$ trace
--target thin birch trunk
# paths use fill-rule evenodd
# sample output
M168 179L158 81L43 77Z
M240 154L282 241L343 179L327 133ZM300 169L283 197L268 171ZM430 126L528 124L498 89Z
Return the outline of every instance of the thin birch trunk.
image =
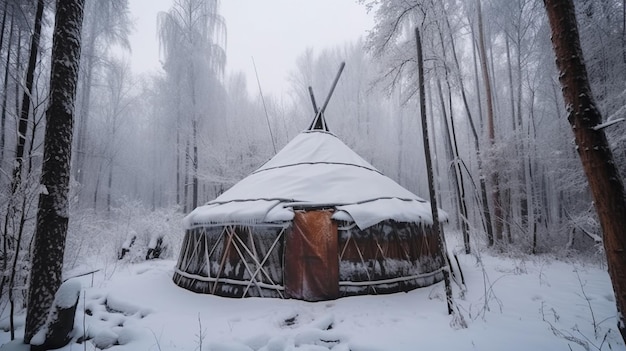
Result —
M29 60L25 83L25 89L22 102L18 128L15 163L13 171L13 176L11 188L11 196L13 196L21 184L24 151L28 126L28 121L30 113L32 91L38 53L44 6L44 0L38 0L36 13L34 30L31 37L30 55Z
M483 170L479 175L481 198L483 202L482 206L483 208L483 215L485 222L488 245L491 246L494 244L494 231L495 231L492 219L491 211L489 206L487 186L487 177ZM472 41L474 43L472 52L473 57L475 89L477 94L477 102L479 113L478 117L481 134L484 129L482 102L480 91L480 85L479 80L477 52L478 52L478 41L476 40L473 26L471 27ZM478 165L479 169L482 169L482 160L483 154L479 152L478 161ZM477 134L475 133L475 145L478 151L480 143Z
M512 63L510 51L510 40L507 32L505 35L505 41L507 64L507 68L509 84L509 96L511 112L511 119L513 135L517 140L517 126L515 104L515 93L512 70ZM508 211L505 215L506 219L505 224L507 228L507 239L509 243L513 243L513 236L511 223L514 209L513 204L514 198L519 195L518 193L517 178L512 182L513 186L508 187L504 192L504 197L508 207ZM515 142L514 157L519 157L519 142ZM520 196L520 201L523 201L524 196ZM518 174L521 172L516 172L513 174Z
M454 61L461 93L464 107L471 129L474 143L474 147L476 151L480 186L480 194L481 204L479 202L481 218L485 232L488 233L488 237L494 238L491 230L491 217L488 205L488 200L487 195L485 178L483 174L484 172L482 165L482 156L480 150L480 141L468 101L456 50L454 39L452 35L448 15L444 16L450 39L452 54ZM474 65L476 69L476 62L474 59ZM475 50L472 50L475 58ZM479 109L480 107L480 97L479 99ZM476 79L477 85L478 83L478 79ZM476 93L479 93L478 88Z
M73 169L74 177L79 184L83 184L85 174L85 167L87 155L87 136L90 117L91 88L93 83L94 58L95 42L91 42L86 48L87 49L83 56L85 60L84 71L81 93L80 103L78 107L79 117L77 120L78 124L76 148L76 155ZM96 36L96 24L92 22L89 39L93 40Z
M485 42L481 6L481 0L477 0L478 31L479 37L479 57L482 70L483 82L485 87L485 91L487 108L487 125L488 139L492 148L495 143L494 105L493 102L493 95L487 61L487 54L485 46ZM502 239L502 210L500 202L499 176L497 170L492 170L490 177L492 188L492 200L494 211L494 238L489 238L489 244L492 245L494 241Z
M107 184L107 189L108 189L107 193L106 204L107 214L111 214L111 202L113 187L112 189L113 177L113 170L114 164L113 159L109 159L108 175Z
M185 167L184 171L183 190L183 212L188 214L189 210L189 206L188 195L189 191L188 187L189 179L189 165L190 161L189 148L190 150L189 140L187 140L185 148Z
M446 134L446 140L449 144L452 166L454 171L453 176L453 183L455 192L457 196L456 200L458 208L458 214L460 218L459 225L462 233L465 252L467 255L471 252L467 209L465 193L464 179L460 164L461 160L460 158L456 136L456 132L455 128L452 95L452 89L447 64L444 68L444 76L447 88L448 97L449 115L450 126L448 126L448 118L444 119ZM439 34L441 43L444 62L447 62L447 53L444 41L443 29L439 27ZM438 86L442 101L442 108L445 109L445 105L443 102L443 94L441 94L441 86L438 79Z

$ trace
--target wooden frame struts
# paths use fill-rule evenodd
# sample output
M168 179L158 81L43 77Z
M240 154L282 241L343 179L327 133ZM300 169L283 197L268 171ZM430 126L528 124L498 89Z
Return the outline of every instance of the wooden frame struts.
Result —
M177 285L195 292L231 297L262 297L291 298L285 290L285 239L293 228L293 224L256 226L235 225L198 227L187 230L173 279ZM368 294L383 294L409 290L430 285L443 280L444 261L438 247L439 238L427 224L397 222L387 220L361 231L354 223L340 222L337 228L339 276L339 297Z
M397 222L388 220L379 223L365 230L360 230L352 222L338 228L340 251L340 279L339 284L340 296L347 296L369 294L381 294L406 291L425 286L431 285L443 279L443 258L438 247L439 238L432 231L431 227L422 224Z
M263 231L256 225L252 234L253 227L233 225L228 225L221 227L200 227L191 229L187 231L177 266L173 277L175 284L195 292L234 297L246 297L251 296L284 298L284 290L282 274L282 243L286 226L263 226Z

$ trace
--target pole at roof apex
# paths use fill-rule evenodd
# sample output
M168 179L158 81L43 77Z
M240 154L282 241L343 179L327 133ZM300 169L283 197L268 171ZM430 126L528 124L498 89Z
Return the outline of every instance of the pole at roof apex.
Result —
M308 87L308 88L314 111L315 115L316 113L316 116L319 111L314 95L313 90L311 86Z
M308 130L321 130L328 131L328 127L325 121L324 116L324 112L332 96L341 75L345 66L345 62L341 62L338 72L331 86L331 88L323 105L322 104L322 108L316 111L315 117ZM312 88L309 88L309 92L311 96L314 108L316 110L316 105L312 90Z

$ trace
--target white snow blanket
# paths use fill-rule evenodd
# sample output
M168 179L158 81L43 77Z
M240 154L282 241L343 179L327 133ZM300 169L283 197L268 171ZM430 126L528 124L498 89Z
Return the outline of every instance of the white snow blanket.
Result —
M384 175L352 150L334 135L328 132L316 130L302 132L264 165L214 200L197 208L184 219L187 228L210 224L216 225L238 223L274 223L288 221L294 217L292 207L310 207L323 206L334 207L346 213L336 215L336 219L353 219L361 230L387 219L399 221L432 223L429 203L412 193ZM440 219L446 219L443 210Z
M400 351L433 350L474 351L585 350L626 351L617 327L615 299L609 277L601 256L556 260L550 255L492 255L478 246L472 255L461 254L458 258L464 272L467 289L461 290L459 285L451 284L456 308L453 316L447 315L444 282L405 293L348 297L332 301L308 302L292 299L254 298L236 299L196 293L180 288L172 282L172 271L177 262L169 260L152 260L134 264L119 260L112 269L107 249L85 259L90 265L78 268L80 272L106 267L93 275L74 278L84 286L78 308L72 342L58 351L94 350L109 347L109 351L170 351L191 350L214 351L348 351ZM15 317L16 340L12 343L7 307L0 316L0 351L30 350L22 341L25 318L23 312ZM452 250L463 250L461 233L448 231L447 241ZM85 333L89 339L86 343L76 343ZM468 328L461 328L463 320Z

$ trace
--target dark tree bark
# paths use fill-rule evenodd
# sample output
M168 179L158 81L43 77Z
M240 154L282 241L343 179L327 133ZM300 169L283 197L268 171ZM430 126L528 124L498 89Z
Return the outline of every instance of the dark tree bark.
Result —
M592 95L585 64L583 58L574 7L572 0L544 0L552 32L552 40L557 66L560 72L559 80L562 86L562 93L568 112L568 119L573 130L579 155L595 201L594 203L601 224L609 274L613 285L618 313L618 325L622 338L626 340L626 321L623 314L626 310L626 208L624 186L615 162L605 134L601 125L602 120Z
M74 325L75 317L81 289L81 283L76 280L70 280L63 283L57 292L55 298L53 305L49 312L46 322L46 327L47 331L41 345L31 345L31 351L43 351L57 349L67 345L72 338L72 333Z
M73 119L80 55L81 31L83 16L84 0L57 0L55 27L53 38L50 83L50 99L46 115L47 122L45 130L44 153L40 185L46 189L41 192L39 199L37 222L34 240L33 259L28 296L27 316L24 340L28 344L37 331L45 322L46 314L52 304L55 293L62 282L63 259L68 221L68 199L70 172L71 149L73 132Z

